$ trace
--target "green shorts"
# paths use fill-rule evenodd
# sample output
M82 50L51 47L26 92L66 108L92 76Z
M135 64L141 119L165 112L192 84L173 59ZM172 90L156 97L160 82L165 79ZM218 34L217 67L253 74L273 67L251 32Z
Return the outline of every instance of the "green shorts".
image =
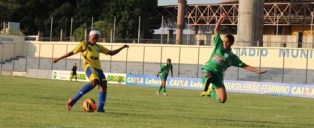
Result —
M218 88L225 88L223 80L223 76L220 74L213 72L212 72L208 70L203 70L202 72L203 74L207 72L211 73L212 75L211 84L212 82L212 87L213 89Z
M160 79L163 80L165 80L166 82L168 75L160 75Z
M225 88L223 81L224 80L219 80L214 78L213 80L212 78L212 87L213 89L218 88Z

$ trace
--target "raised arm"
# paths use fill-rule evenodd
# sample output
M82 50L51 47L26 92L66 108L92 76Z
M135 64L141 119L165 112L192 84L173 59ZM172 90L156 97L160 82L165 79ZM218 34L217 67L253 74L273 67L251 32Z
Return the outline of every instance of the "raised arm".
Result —
M267 70L264 71L260 70L255 69L257 68L252 67L249 65L245 65L243 68L246 70L253 72L257 74L263 74L267 72Z
M130 47L126 44L124 45L123 46L119 48L108 52L108 55L112 55L111 56L115 55L121 51L121 50L125 48L129 48Z
M224 12L219 18L218 22L217 22L214 30L214 34L215 34L219 33L219 29L222 22L225 17L227 17L227 16Z
M68 57L74 55L74 52L72 51L70 52L69 52L65 54L58 58L52 58L52 62L55 63L56 63L60 60Z

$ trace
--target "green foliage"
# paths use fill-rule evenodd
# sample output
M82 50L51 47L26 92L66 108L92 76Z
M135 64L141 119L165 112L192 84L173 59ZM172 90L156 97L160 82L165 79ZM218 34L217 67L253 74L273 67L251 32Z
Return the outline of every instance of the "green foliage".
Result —
M65 3L60 6L60 7L56 9L52 12L51 17L52 17L57 20L54 22L59 25L60 25L61 28L65 28L70 24L70 20L73 15L73 13L74 13L76 12L72 9L75 8L69 3Z
M113 27L113 24L112 23L108 23L103 21L98 21L93 24L94 25L93 28L95 30L99 30L101 33L101 37L108 38L110 38L111 31Z
M85 30L87 29L86 24L85 22L84 24L83 24L78 28L74 30L74 33L75 41L84 41L85 37Z
M98 90L95 88L80 99L69 112L66 108L66 104L69 98L75 95L85 83L42 79L36 79L4 76L0 76L1 85L0 94L0 127L3 128L11 127L9 128L64 127L97 127L132 128L136 127L149 128L153 127L160 128L209 128L213 127L226 128L242 127L249 128L261 127L276 128L285 128L289 127L302 128L314 126L313 117L313 99L262 95L242 94L228 93L228 101L224 104L220 104L207 97L199 97L200 91L180 89L167 89L169 96L158 96L154 94L157 88L116 85L108 85L108 93L106 103L106 113L86 113L82 108L82 103L85 98L94 98L98 103Z
M113 25L111 23L107 23L103 21L98 21L94 22L93 26L93 30L97 30L101 32L101 37L104 38L110 38L110 33L111 35L110 31ZM89 30L89 29L86 24L85 22L84 24L83 24L78 28L74 30L74 34L75 38L76 41L80 41L84 40L85 29L88 30Z
M156 7L157 5L157 1L155 0L110 0L109 4L107 5L106 12L110 12L102 15L105 17L106 21L113 23L114 22L113 20L115 16L116 18L116 37L119 38L137 38L138 27L139 23L139 16L141 16L141 29L142 33L144 30L144 37L149 37L152 33L152 31L148 31L154 29L161 27L160 26L160 22L153 22L156 21L160 21L160 19L154 19L153 16L153 11L152 7Z
M0 18L0 22L2 22L11 20L12 16L13 16L13 12L14 12L20 7L19 0L1 0L0 3L0 11L1 13Z
M157 0L59 0L55 1L41 0L5 0L0 2L0 21L7 21L20 22L22 31L26 34L37 34L38 31L42 32L44 36L50 35L51 17L53 17L53 36L58 36L62 28L68 36L70 32L70 20L72 16L74 20L73 25L73 29L81 29L81 26L91 26L91 19L94 18L94 22L102 21L106 21L104 24L106 30L102 30L105 37L109 37L108 35L113 27L113 21L114 17L117 17L116 32L118 38L133 38L137 37L138 16L142 16L142 32L149 33L148 29L155 29L158 25L154 22L145 22L145 20L151 18L154 10L149 8L157 6Z

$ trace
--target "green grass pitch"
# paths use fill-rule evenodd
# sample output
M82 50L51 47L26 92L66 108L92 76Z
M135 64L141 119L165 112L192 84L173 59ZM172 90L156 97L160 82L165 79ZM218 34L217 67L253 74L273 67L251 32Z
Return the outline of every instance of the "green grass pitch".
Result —
M237 127L268 127L272 128L285 127L294 127L298 128L305 127L314 127L314 99L263 95L242 94L228 93L228 99L225 104L221 104L208 97L199 97L200 91L180 89L167 89L169 96L158 96L154 93L158 88L115 85L109 85L106 106L106 113L91 113L85 112L82 108L82 101L86 98L92 98L98 101L98 90L96 88L80 99L70 112L66 108L66 104L69 98L75 95L84 83L54 80L25 78L21 77L0 76L0 127L20 128L51 127L57 128L62 127L70 127L83 128L87 127L122 128L134 127L145 128L161 128L165 127L170 128L201 128L216 127L220 128Z

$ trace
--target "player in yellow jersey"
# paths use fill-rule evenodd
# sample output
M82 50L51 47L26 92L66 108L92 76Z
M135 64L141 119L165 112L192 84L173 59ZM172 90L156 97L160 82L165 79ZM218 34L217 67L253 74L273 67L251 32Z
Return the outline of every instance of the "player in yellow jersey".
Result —
M79 92L73 98L69 99L69 101L67 104L67 110L71 110L72 106L85 94L91 90L97 85L99 88L99 95L98 99L99 101L98 105L97 112L105 112L105 104L107 92L107 81L105 76L101 68L100 62L99 59L99 53L101 53L112 56L118 53L122 50L122 49L130 47L129 46L125 44L125 45L115 50L109 50L101 45L95 43L98 41L98 40L100 36L100 32L96 30L92 30L91 32L90 30L88 41L84 41L77 45L75 49L58 58L53 58L53 63L56 63L60 60L81 52L83 57L84 70L90 82L83 86Z

